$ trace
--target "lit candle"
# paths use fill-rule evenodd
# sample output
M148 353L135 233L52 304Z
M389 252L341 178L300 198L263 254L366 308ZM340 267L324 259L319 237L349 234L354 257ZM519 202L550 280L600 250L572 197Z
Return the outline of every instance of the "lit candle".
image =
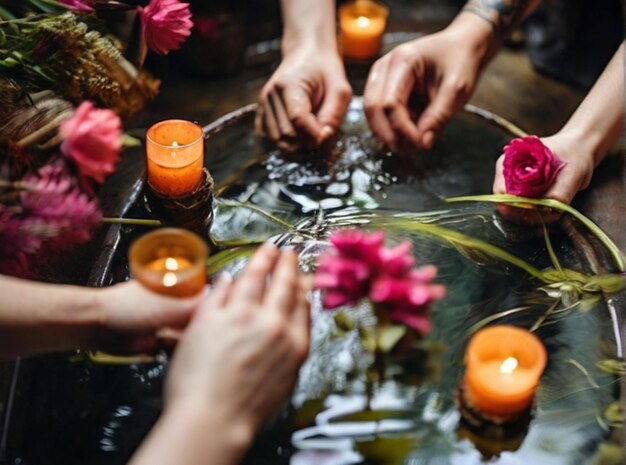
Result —
M200 237L186 230L174 228L162 228L144 235L133 243L129 251L129 264L132 275L143 285L151 290L161 294L179 297L187 297L195 295L202 290L206 281L206 268L207 246Z
M192 122L181 120L167 120L155 124L147 131L146 144L148 182L157 191L167 196L178 197L191 193L201 184L203 177L203 155L204 145L202 128Z
M505 417L520 413L529 407L533 399L538 382L545 368L547 357L544 345L535 335L521 328L505 325L488 327L476 333L470 341L466 352L465 393L468 402L478 410L486 414Z
M380 50L382 42L382 38L386 25L388 13L388 8L383 5L371 0L357 0L354 2L342 5L339 11L340 33L340 40L342 52L345 57L355 59L368 59L377 56Z

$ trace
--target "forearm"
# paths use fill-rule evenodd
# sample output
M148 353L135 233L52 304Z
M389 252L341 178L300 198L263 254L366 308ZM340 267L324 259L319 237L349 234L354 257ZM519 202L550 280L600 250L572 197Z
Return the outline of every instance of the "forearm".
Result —
M250 428L238 428L233 417L228 418L220 414L219 405L209 409L201 406L202 402L195 403L187 402L186 406L178 405L170 409L166 408L158 421L131 460L130 465L176 465L180 464L191 465L209 464L214 465L238 465L251 443L253 435Z
M0 276L0 295L2 299L0 305L0 359L46 351L69 349L83 345L87 333L98 324L101 318L98 308L98 301L95 290L73 286L53 285Z
M287 54L296 49L303 47L312 47L337 52L337 45L335 23L335 0L320 0L316 1L304 0L281 0L281 7L284 25L282 41L282 49L283 55Z
M622 133L624 113L624 100L625 96L624 87L624 44L623 42L600 77L591 90L560 132L574 136L581 143L581 149L593 154L594 165L598 164L603 158L606 153L617 141Z

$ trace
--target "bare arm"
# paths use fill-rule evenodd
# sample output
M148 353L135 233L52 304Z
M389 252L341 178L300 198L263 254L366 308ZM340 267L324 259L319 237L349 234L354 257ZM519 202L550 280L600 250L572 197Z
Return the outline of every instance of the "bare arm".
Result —
M162 297L147 290L134 281L102 289L96 289L76 286L39 283L0 275L0 359L51 351L79 348L90 349L98 348L118 352L140 352L152 349L156 341L156 332L163 327L184 325L199 302L200 296L190 299L175 299Z
M471 97L480 73L486 64L497 51L504 38L539 4L541 0L470 0L449 26L443 31L408 42L397 47L374 64L369 74L364 93L365 108L370 126L375 135L393 150L405 152L431 147L436 136L450 119ZM409 99L419 102L413 109L409 107Z
M344 66L338 51L335 27L335 0L281 0L284 27L282 39L282 62L261 90L255 124L257 131L261 132L285 149L295 148L299 145L314 147L333 134L338 129L351 97L351 89L346 77Z
M624 44L622 44L591 90L562 129L552 136L543 138L543 142L566 164L559 173L552 187L546 192L545 197L553 198L569 204L578 191L587 187L592 177L594 169L602 160L608 151L619 139L623 129L625 87L624 76ZM493 189L495 193L506 193L506 188L502 172L503 156L496 163L496 171Z

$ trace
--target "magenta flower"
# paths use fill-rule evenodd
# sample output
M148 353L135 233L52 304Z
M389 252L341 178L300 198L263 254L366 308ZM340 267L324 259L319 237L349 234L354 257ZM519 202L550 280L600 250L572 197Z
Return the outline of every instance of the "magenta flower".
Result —
M543 195L551 186L558 172L564 165L542 141L537 136L527 136L522 138L513 139L504 149L503 172L507 193L520 196L537 198Z
M107 176L114 172L116 163L120 160L121 142L121 120L113 111L106 109L96 109L91 102L83 102L76 110L73 117L61 124L60 133L64 140L61 145L61 152L75 163L81 176L88 178L98 183L103 183Z
M65 5L70 9L77 12L93 12L94 10L93 5L94 7L95 0L59 0L59 2Z
M334 247L320 258L315 278L315 287L323 290L323 303L325 308L330 309L349 304L353 304L366 297L376 304L382 311L386 311L391 321L407 325L420 334L426 334L430 328L428 310L431 304L445 295L445 286L431 283L437 273L436 267L430 266L414 269L415 260L411 254L411 244L406 241L391 249L384 248L384 233L369 234L361 230L342 230L334 233L330 239Z
M193 23L191 20L191 14L188 3L183 3L177 0L151 0L147 7L139 9L141 18L144 36L148 47L157 53L165 56L169 51L179 49L182 43L191 33Z

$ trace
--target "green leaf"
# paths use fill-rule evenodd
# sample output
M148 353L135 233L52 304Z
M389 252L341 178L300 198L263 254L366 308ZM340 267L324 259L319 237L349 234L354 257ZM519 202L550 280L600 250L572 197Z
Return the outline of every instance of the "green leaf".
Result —
M607 249L612 257L616 266L620 272L625 271L626 266L622 255L619 249L612 240L608 237L604 231L584 215L569 205L553 199L539 199L520 197L508 194L498 195L482 195L455 197L446 199L447 202L462 202L466 201L498 203L521 204L525 203L533 205L538 205L552 208L558 211L568 213L572 215L582 223L600 240Z
M599 369L608 373L618 375L622 375L626 374L626 368L624 362L620 360L614 359L604 359L597 362L596 365Z
M4 7L0 6L0 19L5 20L12 20L16 19L16 18L9 10Z
M4 45L6 42L6 35L0 28L0 46ZM0 15L1 17L1 13L0 11Z
M334 319L336 326L340 329L345 332L349 332L356 327L356 323L354 319L350 317L346 311L340 310L334 315Z
M406 333L406 327L403 325L384 325L386 326L379 327L377 331L377 347L381 352L385 353L389 353Z
M122 137L122 144L124 148L129 148L141 146L142 144L141 140L126 133L124 133Z
M212 275L220 271L224 266L237 259L250 256L256 249L259 245L247 245L225 250L217 253L211 256L207 259L207 274Z

